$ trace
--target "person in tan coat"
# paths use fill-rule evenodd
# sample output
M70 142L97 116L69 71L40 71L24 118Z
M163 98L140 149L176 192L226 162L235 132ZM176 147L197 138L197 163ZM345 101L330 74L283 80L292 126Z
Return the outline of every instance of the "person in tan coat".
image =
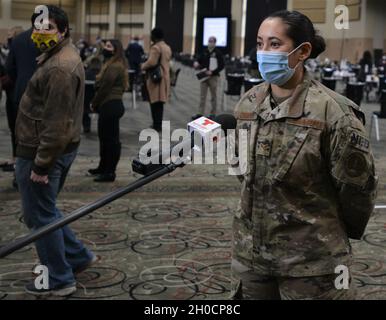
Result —
M170 93L170 62L172 54L171 49L164 41L164 34L162 30L158 28L154 28L151 33L151 39L153 43L150 49L148 60L141 67L143 71L148 71L156 67L159 63L161 70L162 78L159 83L155 83L148 77L146 84L148 92L153 122L152 128L158 131L162 131L162 122L163 118L164 104L168 101Z

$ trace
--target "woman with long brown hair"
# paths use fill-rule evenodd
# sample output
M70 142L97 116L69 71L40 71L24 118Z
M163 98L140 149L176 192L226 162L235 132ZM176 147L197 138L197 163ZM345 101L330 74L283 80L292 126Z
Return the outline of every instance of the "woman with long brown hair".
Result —
M100 182L114 182L116 177L115 171L120 158L121 152L120 133L119 122L124 113L124 107L122 99L124 91L128 88L128 67L122 44L119 40L114 40L107 41L102 52L105 59L101 72L97 75L96 82L96 93L91 104L91 109L99 113L98 126L98 135L100 142L100 159L99 166L95 169L88 170L90 174L97 177L93 181Z

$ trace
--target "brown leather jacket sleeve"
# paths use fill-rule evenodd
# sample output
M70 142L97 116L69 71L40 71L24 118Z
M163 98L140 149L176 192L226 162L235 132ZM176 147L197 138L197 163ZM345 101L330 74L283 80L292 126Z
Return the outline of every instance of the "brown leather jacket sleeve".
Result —
M40 144L38 148L34 163L34 171L39 174L47 174L49 170L71 141L71 131L74 125L74 107L80 80L75 76L59 68L52 68L47 75L46 89L44 92L44 108L41 121L38 129Z

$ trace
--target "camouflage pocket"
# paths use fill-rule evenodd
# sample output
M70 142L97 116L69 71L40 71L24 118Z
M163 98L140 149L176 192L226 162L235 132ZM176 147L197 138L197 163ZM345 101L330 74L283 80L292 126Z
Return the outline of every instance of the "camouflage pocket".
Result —
M295 160L306 141L308 134L308 132L304 130L298 130L294 135L289 137L286 144L282 147L280 151L280 155L278 158L278 166L273 176L274 179L278 181L282 181L288 172L291 168Z

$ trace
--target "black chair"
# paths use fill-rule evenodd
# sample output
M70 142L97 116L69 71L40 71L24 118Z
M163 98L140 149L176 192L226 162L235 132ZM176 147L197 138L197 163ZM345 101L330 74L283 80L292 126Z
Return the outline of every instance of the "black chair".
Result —
M386 118L386 89L384 89L382 90L381 99L381 116L382 118Z
M132 96L132 105L133 109L137 109L137 100L138 82L138 75L136 70L132 69L131 68L128 72L129 78L129 92L131 92Z
M146 73L147 72L143 71L140 77L141 89L140 87L141 93L142 101L149 101L149 94L147 89L146 78Z
M372 130L374 123L375 125L376 137L377 141L380 141L379 122L378 120L381 119L386 119L386 89L382 90L381 99L381 108L380 112L373 112L370 125L370 138L372 134Z
M245 92L249 91L251 89L255 86L260 84L264 82L264 79L252 78L251 79L245 80L244 81L244 88Z
M332 77L323 77L322 80L322 84L329 88L330 89L334 91L336 90L336 79Z
M352 65L351 67L351 71L354 73L356 78L360 77L359 76L360 70L362 68L358 65Z
M241 95L241 91L244 81L244 74L227 74L226 78L227 80L227 89L225 92L225 94L230 95L236 96L236 95L240 96Z
M222 107L223 110L226 110L226 96L236 96L241 97L241 93L242 87L244 83L244 74L239 74L235 73L237 74L227 74L226 77L227 86L227 90L224 90L223 96Z
M181 71L181 69L180 68L175 71L174 77L171 81L171 87L173 95L175 96L178 101L178 97L175 91L175 90L177 83L178 78Z
M386 79L385 75L379 75L379 92L380 96L382 94L382 90L386 90Z
M129 82L129 86L128 91L130 91L134 90L134 87L137 81L137 75L136 70L132 69L130 69L128 70Z
M364 92L364 88L365 84L360 82L356 82L356 83L351 82L347 84L346 91L346 97L354 102L355 102L359 107L361 103L363 98Z
M336 69L330 68L326 68L328 67L324 68L323 69L323 77L328 78L332 77L335 70Z

